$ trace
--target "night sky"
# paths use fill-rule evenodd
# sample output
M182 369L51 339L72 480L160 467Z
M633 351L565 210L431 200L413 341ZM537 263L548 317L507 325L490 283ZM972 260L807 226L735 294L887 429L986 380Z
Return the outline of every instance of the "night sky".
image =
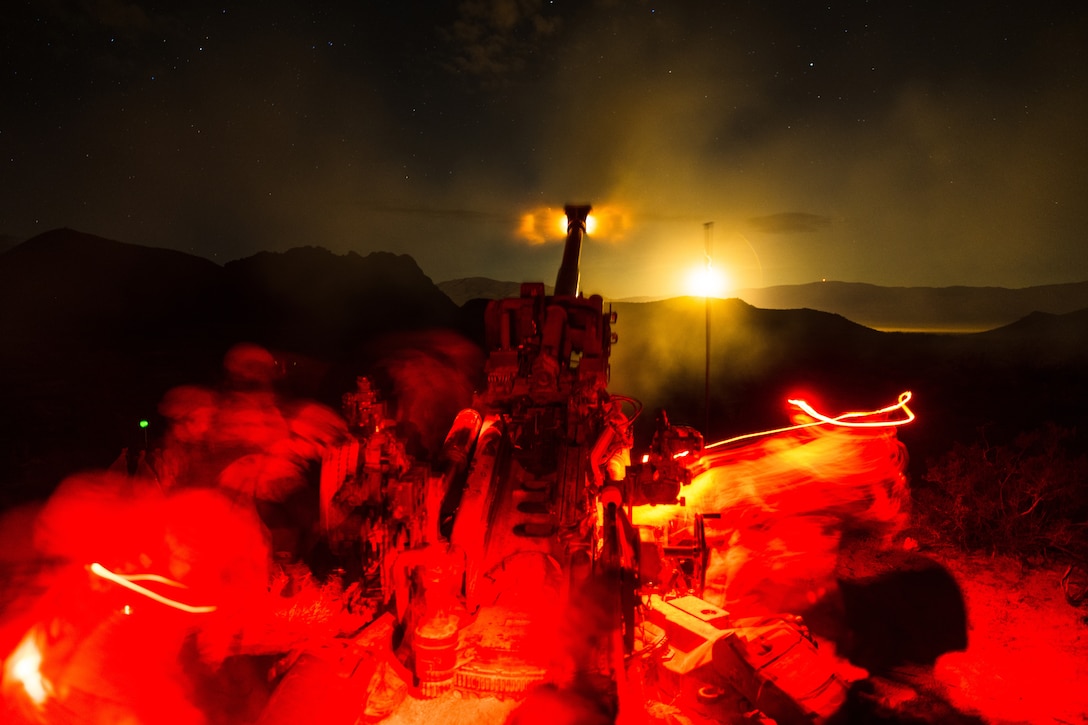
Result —
M255 0L244 3L10 0L0 12L3 63L0 91L0 247L64 226L126 242L179 249L223 262L268 250L315 244L339 253L383 250L411 254L434 281L469 276L554 282L562 236L540 209L589 200L600 210L599 227L583 249L583 288L614 297L681 294L688 271L704 262L705 222L711 222L714 265L726 270L736 288L802 283L825 279L909 286L992 285L1015 287L1088 280L1088 4L1073 2L648 2L613 0L472 0L444 3Z

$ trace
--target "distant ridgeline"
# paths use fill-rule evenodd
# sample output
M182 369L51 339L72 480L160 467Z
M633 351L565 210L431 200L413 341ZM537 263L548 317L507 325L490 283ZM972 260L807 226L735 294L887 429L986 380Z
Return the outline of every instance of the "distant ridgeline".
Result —
M1084 282L1011 289L998 287L884 287L860 283L828 282L739 290L735 296L757 307L768 309L794 309L807 308L838 314L860 324L879 330L968 332L992 329L1015 322L1034 312L1064 314L1088 308L1088 281Z
M885 287L862 283L826 282L739 290L729 295L756 307L771 310L810 309L840 315L856 323L881 331L952 332L974 332L993 329L1010 324L1035 312L1064 314L1088 308L1088 281L1084 282L1011 289L999 287ZM519 295L521 283L474 277L439 282L437 287L459 306L473 299L500 299ZM623 303L659 301L653 298L615 300Z

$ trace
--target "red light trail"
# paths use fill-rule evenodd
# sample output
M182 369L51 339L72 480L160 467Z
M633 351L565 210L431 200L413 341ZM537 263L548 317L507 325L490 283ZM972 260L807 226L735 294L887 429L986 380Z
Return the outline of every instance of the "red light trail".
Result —
M96 562L89 565L89 570L96 575L159 603L185 612L197 614L214 612L218 607L211 605L191 605L166 597L136 583L138 581L155 581L169 586L186 588L184 584L154 574L136 575L119 575Z
M905 391L900 394L896 403L878 410L861 412L847 412L834 417L827 416L815 410L807 401L800 399L790 399L786 401L816 420L775 429L749 433L722 440L705 446L706 450L744 440L804 429L822 425L856 428L882 428L900 426L912 422L916 417L912 410L906 405L912 398L912 391ZM896 419L870 420L854 420L860 418L874 418L879 416L892 414L900 410L905 417Z

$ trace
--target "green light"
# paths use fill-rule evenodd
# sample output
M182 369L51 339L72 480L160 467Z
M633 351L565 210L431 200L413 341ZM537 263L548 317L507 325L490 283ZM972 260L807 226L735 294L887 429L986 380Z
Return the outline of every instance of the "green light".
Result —
M149 421L145 419L146 420L140 420L139 423L139 427L143 429L145 429L149 427Z

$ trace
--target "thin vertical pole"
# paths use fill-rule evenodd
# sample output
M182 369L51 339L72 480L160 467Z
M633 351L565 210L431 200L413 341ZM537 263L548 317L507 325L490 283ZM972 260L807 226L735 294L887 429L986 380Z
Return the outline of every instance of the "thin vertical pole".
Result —
M704 407L705 417L703 433L706 438L710 436L710 391L711 381L710 377L711 361L711 292L710 288L711 272L711 247L713 222L704 222L705 241L706 286L705 293L705 384Z

